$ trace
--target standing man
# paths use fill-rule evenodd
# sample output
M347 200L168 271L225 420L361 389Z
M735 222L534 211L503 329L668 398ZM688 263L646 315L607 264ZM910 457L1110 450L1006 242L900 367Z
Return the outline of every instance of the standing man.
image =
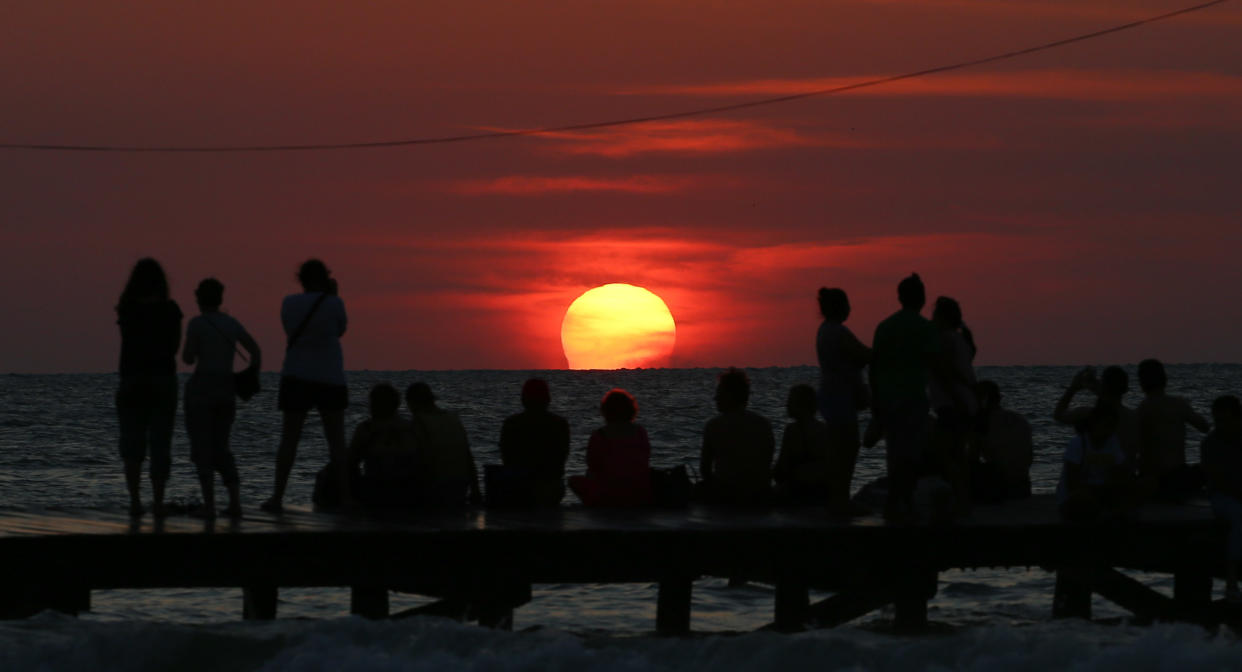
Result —
M912 513L913 492L927 447L930 405L927 390L931 368L939 351L940 335L933 323L921 315L926 299L924 286L918 274L913 274L899 282L897 295L902 308L878 325L873 340L873 360L870 368L875 420L880 423L886 443L886 463L889 480L889 493L884 513L888 520L908 518Z

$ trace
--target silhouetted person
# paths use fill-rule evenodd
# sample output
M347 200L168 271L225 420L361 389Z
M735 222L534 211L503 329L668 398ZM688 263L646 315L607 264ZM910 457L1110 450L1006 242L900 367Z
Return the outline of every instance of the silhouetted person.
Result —
M457 414L437 406L434 394L426 382L415 382L406 389L406 402L412 417L418 449L417 476L420 500L426 505L434 507L455 508L482 502L476 466L466 431Z
M906 519L913 515L913 495L919 472L925 462L928 443L928 421L930 406L927 394L929 374L940 352L940 335L935 326L919 314L926 302L924 285L916 273L899 282L897 295L902 309L877 325L873 341L873 360L870 369L874 405L873 414L885 441L889 488L884 517L891 519Z
M644 506L652 503L650 460L651 448L646 429L634 421L638 411L637 403L627 391L618 388L609 391L602 400L600 408L605 424L590 435L586 452L587 472L585 476L574 476L569 479L570 487L586 506Z
M1031 496L1031 487L1029 472L1033 459L1033 443L1031 426L1024 416L1001 406L1002 395L996 382L984 380L975 387L979 404L977 457L982 459L971 478L972 489L978 501L997 501L1005 499L1021 499Z
M220 311L224 289L221 282L212 277L200 282L195 293L200 315L193 317L187 325L182 360L189 365L194 365L195 369L185 388L185 418L191 446L191 458L196 467L202 491L204 516L215 517L214 475L218 472L229 494L229 503L225 515L237 516L241 515L238 472L230 446L230 434L236 411L233 362L238 343L249 353L250 367L261 367L261 353L257 343L236 319Z
M348 448L348 463L352 474L357 473L357 487L349 493L358 501L367 505L381 507L411 507L419 504L419 454L415 429L411 421L400 416L401 395L391 384L382 383L374 386L369 393L370 416L356 427Z
M1202 470L1186 464L1185 427L1189 425L1205 433L1210 429L1209 423L1183 398L1166 394L1167 377L1163 365L1156 359L1147 359L1139 364L1138 377L1145 396L1137 410L1141 436L1139 470L1144 477L1155 477L1158 482L1157 497L1169 501L1182 502L1203 486Z
M503 423L499 443L502 463L522 480L523 499L537 506L555 506L562 500L565 491L564 471L570 445L569 423L564 418L548 410L551 401L548 383L540 378L525 381L521 392L522 412L508 417Z
M343 492L348 492L348 471L345 467L345 438L344 415L348 400L340 338L346 332L347 320L344 303L337 295L337 283L324 263L316 258L302 263L297 276L304 292L284 297L281 309L281 321L287 336L286 350L278 395L278 406L283 416L281 436L277 454L274 490L271 498L261 506L265 510L280 511L306 418L312 408L319 412L329 450L329 459Z
M713 503L733 505L755 505L768 503L771 497L772 463L775 450L775 442L770 422L760 415L747 409L751 384L744 371L731 367L718 377L715 400L719 414L708 422L704 428L700 467L707 499Z
M1093 368L1087 367L1078 371L1056 405L1053 415L1054 420L1062 424L1077 427L1089 416L1096 405L1106 405L1117 411L1118 421L1117 435L1122 449L1127 458L1129 471L1133 472L1136 468L1140 444L1140 433L1138 417L1135 411L1125 406L1123 401L1128 389L1128 375L1120 366L1108 366L1097 379ZM1098 395L1094 405L1070 407L1074 397L1083 389Z
M1239 566L1242 562L1242 404L1236 396L1227 395L1218 398L1213 402L1212 410L1214 429L1203 441L1201 450L1202 464L1215 514L1228 525L1226 564L1226 599L1232 603L1242 602L1242 595L1238 587Z
M119 440L125 478L130 500L129 514L137 516L143 512L140 496L141 465L149 451L154 514L161 517L164 512L164 493L170 470L171 439L175 421L178 392L175 357L180 344L182 313L176 303L170 299L167 278L160 264L152 258L142 258L133 268L116 307L117 319L121 334L121 348L119 370L120 383L116 398L120 435Z
M973 367L973 360L977 351L972 334L963 321L961 307L955 299L942 296L937 299L933 312L932 321L939 333L939 353L937 365L932 368L929 389L931 405L936 417L932 439L933 449L942 477L952 486L959 514L967 509L971 500L967 444L975 424L978 407L975 391L976 380Z
M1077 433L1070 441L1065 452L1061 479L1058 485L1057 495L1061 516L1068 520L1084 520L1094 518L1105 512L1119 512L1125 505L1128 474L1126 459L1117 436L1118 416L1115 407L1100 403L1077 428Z
M797 385L790 389L787 404L787 413L793 421L785 426L778 457L773 472L773 477L778 487L778 494L783 501L799 504L823 504L829 501L830 477L833 473L830 458L830 451L839 446L830 446L827 425L815 417L817 402L815 389L808 385ZM858 431L855 425L855 439Z
M820 370L819 409L826 426L828 469L827 476L829 504L834 511L841 513L848 511L851 484L860 444L858 413L870 406L870 392L864 383L862 370L871 360L873 351L858 340L844 322L849 318L850 308L847 294L839 288L820 288L818 295L819 308L824 319L817 332L816 349Z

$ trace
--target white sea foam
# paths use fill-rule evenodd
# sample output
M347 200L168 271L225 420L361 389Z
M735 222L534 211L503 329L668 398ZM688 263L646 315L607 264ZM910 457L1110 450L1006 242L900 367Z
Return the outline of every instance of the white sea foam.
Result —
M766 633L703 636L680 639L579 635L547 630L519 633L494 632L436 619L415 619L393 622L370 622L355 618L194 626L159 623L101 623L48 615L27 621L0 624L0 670L229 670L370 671L473 670L496 672L535 670L609 671L662 670L689 672L697 670L967 670L1011 672L1061 670L1136 672L1147 670L1242 670L1242 647L1233 633L1212 634L1194 625L1168 625L1140 628L1065 621L1026 627L975 627L934 635L903 637L853 628L789 635Z

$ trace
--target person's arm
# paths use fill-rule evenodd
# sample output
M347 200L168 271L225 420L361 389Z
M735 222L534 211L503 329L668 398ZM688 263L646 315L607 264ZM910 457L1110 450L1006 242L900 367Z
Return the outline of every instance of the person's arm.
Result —
M846 329L846 337L843 341L842 346L847 360L858 366L865 366L871 363L873 356L873 352L871 348L863 344L852 332Z
M562 419L558 424L558 433L555 457L558 470L563 472L570 450L570 429L568 421Z
M1058 401L1054 409L1053 418L1056 422L1063 424L1070 425L1074 424L1074 420L1069 412L1069 408L1075 395L1084 388L1080 379L1082 377L1076 375Z
M238 341L246 351L249 357L249 362L248 367L261 371L261 351L259 346L252 336L243 328L238 336Z
M338 329L337 338L343 336L346 332L348 324L348 320L343 301L338 296L337 300L340 306L340 312L338 320Z
M711 427L710 423L705 428L703 436L703 442L701 451L700 468L701 479L705 482L710 482L712 479L712 471L714 459L714 452Z
M187 325L186 337L182 354L182 361L187 365L193 366L197 360L199 346L198 345L198 339L196 333Z
M603 439L598 429L590 435L586 451L587 474L598 476L604 464L601 445Z
M173 309L176 313L175 319L170 319L166 328L165 337L170 347L167 351L174 359L182 341L182 314L178 308L174 306Z
M1187 424L1205 434L1209 432L1211 428L1209 421L1193 409L1189 402L1183 399L1182 401L1184 406L1183 412L1184 420Z
M503 465L511 465L514 458L512 451L514 446L513 431L514 433L512 418L507 418L502 424L498 447Z
M790 479L791 463L796 444L801 443L794 436L798 426L795 422L786 425L783 434L779 453L773 471L773 480L780 485Z

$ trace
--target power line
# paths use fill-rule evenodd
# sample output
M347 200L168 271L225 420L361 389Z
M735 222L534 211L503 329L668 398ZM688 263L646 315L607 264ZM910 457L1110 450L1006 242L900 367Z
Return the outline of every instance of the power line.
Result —
M844 92L1006 60L1120 32L1194 12L1224 3L1230 0L1212 0L1207 2L1092 32L986 57L840 86L731 104L629 118L539 128L482 132L471 134L363 142L268 145L205 146L151 146L0 143L0 150L28 150L74 152L201 153L314 151L384 148L452 143L589 130L718 114Z

